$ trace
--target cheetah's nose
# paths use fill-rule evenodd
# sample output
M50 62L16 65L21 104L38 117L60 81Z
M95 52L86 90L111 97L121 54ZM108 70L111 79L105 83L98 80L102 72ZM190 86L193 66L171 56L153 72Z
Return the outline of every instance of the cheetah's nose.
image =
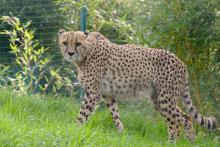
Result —
M68 55L71 56L75 53L69 52L68 51Z

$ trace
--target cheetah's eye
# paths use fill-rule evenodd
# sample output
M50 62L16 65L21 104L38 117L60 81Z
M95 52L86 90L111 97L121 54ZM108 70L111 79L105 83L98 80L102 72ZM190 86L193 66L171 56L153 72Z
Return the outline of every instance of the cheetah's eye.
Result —
M77 42L76 45L76 47L78 47L82 44Z
M68 44L68 42L63 42L63 43L66 47Z

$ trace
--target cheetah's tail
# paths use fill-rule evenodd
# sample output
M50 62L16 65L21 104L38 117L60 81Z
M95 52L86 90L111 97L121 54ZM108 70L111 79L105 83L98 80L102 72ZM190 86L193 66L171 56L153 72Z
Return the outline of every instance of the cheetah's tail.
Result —
M203 127L207 129L212 130L217 128L217 123L216 118L212 117L213 116L209 117L205 117L201 115L195 107L194 105L193 107L192 101L189 90L188 75L187 71L186 73L185 80L184 93L183 98L185 106L187 111L193 119L197 122Z

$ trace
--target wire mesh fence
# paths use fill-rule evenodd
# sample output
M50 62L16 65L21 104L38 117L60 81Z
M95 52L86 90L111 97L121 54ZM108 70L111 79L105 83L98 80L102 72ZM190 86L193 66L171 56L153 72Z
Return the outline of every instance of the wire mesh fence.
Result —
M51 52L59 59L61 59L59 53L59 51L57 43L57 33L63 22L62 16L57 9L58 9L53 0L27 0L29 1L23 0L16 1L12 0L1 0L0 3L0 15L3 16L11 15L18 17L21 21L22 22L32 21L32 27L37 30L35 30L35 39L39 40L41 46L49 47L49 52ZM9 52L10 50L8 38L8 36L4 35L0 35L0 63L3 64L9 64L14 61L13 60L13 55ZM0 30L3 30L8 29L8 26L4 24L0 24ZM57 62L59 61L61 60L57 60Z
M25 24L29 21L31 21L31 28L35 30L34 36L34 40L38 40L41 46L48 48L47 56L53 57L51 64L55 69L59 69L63 64L62 56L58 47L57 36L58 30L62 27L70 25L74 25L75 22L71 21L65 21L65 17L71 17L78 22L80 17L79 13L75 13L67 14L69 13L61 14L58 6L56 5L55 0L21 0L17 1L11 0L0 0L0 16L14 16L20 19L21 23ZM11 51L10 45L9 36L0 33L0 65L10 65L12 68L12 76L14 77L19 67L16 67L15 60L15 55L9 51ZM76 94L77 92L77 97L82 97L83 93L82 89L77 85L77 81L74 75L71 75L70 79L73 79L73 83ZM0 31L7 30L11 29L9 25L0 22ZM48 84L45 80L42 84ZM71 70L75 70L72 67ZM85 25L84 28L85 30ZM71 65L66 65L69 66Z

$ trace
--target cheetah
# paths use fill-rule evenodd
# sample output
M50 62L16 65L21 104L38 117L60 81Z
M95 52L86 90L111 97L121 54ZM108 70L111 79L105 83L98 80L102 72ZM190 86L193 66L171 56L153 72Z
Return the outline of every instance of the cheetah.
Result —
M85 96L79 113L77 119L77 124L82 125L88 118L93 111L95 106L100 100L104 100L111 114L113 120L119 132L122 132L124 127L121 121L116 100L143 100L147 97L151 99L156 110L158 110L165 119L168 130L169 142L174 142L180 133L179 126L183 125L187 138L193 143L195 140L195 135L191 118L192 118L203 127L207 129L213 129L217 128L217 123L215 117L203 117L193 105L189 90L188 74L186 65L173 54L162 49L148 48L136 45L118 45L111 42L100 33L98 32L94 32L68 31L61 29L58 34L59 46L64 59L76 66L78 71L78 78L82 86L85 90ZM177 105L177 100L180 99L184 102L188 114L184 113Z

